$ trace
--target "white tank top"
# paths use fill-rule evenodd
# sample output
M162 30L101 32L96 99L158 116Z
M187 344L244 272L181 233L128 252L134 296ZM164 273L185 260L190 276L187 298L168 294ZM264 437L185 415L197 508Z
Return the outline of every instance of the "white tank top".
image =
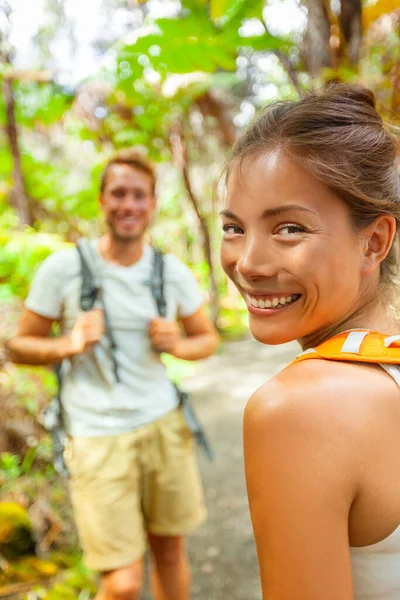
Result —
M393 533L383 540L375 544L358 548L351 547L351 559L355 600L400 600L400 525ZM393 378L400 387L400 365L389 365L381 364L380 366Z

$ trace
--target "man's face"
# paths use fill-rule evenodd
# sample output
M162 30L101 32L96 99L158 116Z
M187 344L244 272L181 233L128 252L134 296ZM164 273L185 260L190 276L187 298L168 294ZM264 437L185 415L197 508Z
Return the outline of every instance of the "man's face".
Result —
M103 209L108 227L115 240L128 242L142 239L149 225L155 209L155 201L152 178L146 173L129 165L116 164L111 166L108 170L104 189L100 197L100 202Z

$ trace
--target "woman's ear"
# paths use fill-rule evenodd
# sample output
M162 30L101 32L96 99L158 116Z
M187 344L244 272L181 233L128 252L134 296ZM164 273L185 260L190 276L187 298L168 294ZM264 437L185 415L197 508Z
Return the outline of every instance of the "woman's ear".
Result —
M367 274L379 267L388 254L392 245L396 230L396 219L391 215L382 215L376 219L372 225L368 227L364 233L365 249L362 261L362 275Z

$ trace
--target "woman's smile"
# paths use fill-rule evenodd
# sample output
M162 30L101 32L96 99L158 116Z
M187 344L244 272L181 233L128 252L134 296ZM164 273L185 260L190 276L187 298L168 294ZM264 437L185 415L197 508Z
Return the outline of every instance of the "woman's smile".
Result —
M301 296L301 294L284 292L268 293L255 292L242 290L242 293L247 305L249 311L254 314L271 315L276 313L276 312L294 305Z

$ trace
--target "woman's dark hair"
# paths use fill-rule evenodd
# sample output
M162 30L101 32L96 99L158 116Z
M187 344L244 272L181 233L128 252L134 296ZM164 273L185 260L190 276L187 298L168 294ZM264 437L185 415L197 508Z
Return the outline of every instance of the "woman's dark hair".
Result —
M281 151L341 197L349 207L353 226L357 230L361 230L383 214L394 215L397 223L395 240L387 257L381 266L381 280L383 284L392 283L398 275L399 260L398 256L400 220L400 184L396 161L396 140L387 130L377 111L373 92L360 86L338 84L318 92L309 94L298 101L286 101L273 103L266 108L236 142L228 171L230 166L241 165L245 159L273 151Z

